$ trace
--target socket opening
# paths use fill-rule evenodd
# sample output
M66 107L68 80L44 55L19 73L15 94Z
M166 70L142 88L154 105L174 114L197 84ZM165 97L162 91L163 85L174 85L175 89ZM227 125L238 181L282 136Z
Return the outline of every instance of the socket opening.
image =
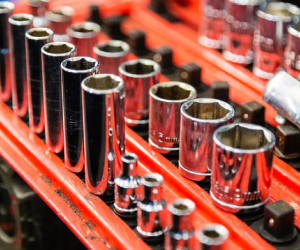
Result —
M220 237L220 235L216 230L212 229L204 229L203 232L204 235L210 238L215 239Z
M72 47L65 43L59 43L55 44L54 43L50 44L44 47L44 50L49 53L56 54L63 54L71 52L74 48L75 47Z
M29 35L33 37L46 37L51 35L53 34L44 29L38 30L39 29L35 29L33 30L28 32Z
M125 71L131 74L140 75L144 75L154 73L154 67L153 65L145 64L141 62L136 62L136 63L128 65L125 65Z
M11 12L14 8L14 4L10 2L0 2L0 13L7 13Z
M121 83L110 76L108 75L104 75L106 76L98 77L89 77L87 81L84 81L85 86L92 89L99 90L110 90L115 88Z
M120 45L106 44L102 46L99 46L97 47L98 49L103 51L106 52L113 53L120 52L124 51L123 47Z
M67 60L64 66L68 69L75 70L87 70L92 69L96 66L97 62L94 60L88 60L84 58L71 58Z
M177 85L172 85L174 86L162 86L158 87L155 93L154 93L157 97L168 100L180 100L188 98L190 96L191 92L190 90L187 90Z
M203 103L195 102L186 110L186 113L195 118L207 120L215 120L224 118L224 117L231 111L225 108L217 102L212 102L208 103L202 102Z
M266 14L268 14L279 17L289 17L294 15L294 13L292 13L289 9L285 8L273 8L272 5L269 5L266 10Z
M130 153L132 154L124 154L122 157L122 161L129 162L129 163L132 162L136 162L137 160L137 155Z
M219 224L207 224L199 233L197 236L198 239L203 245L208 246L215 246L219 245L220 246L224 244L228 238L229 233L227 229L223 226Z
M20 22L22 22L30 21L33 20L29 17L28 17L21 15L18 15L10 17L15 21Z
M174 207L175 208L179 210L184 211L188 210L188 206L184 204L180 203L179 204L175 204Z
M154 187L159 186L161 185L163 181L163 177L159 174L153 173L146 175L143 179L142 181L144 186L150 187Z
M90 28L82 27L80 27L76 28L78 27L73 27L72 30L76 32L83 33L87 33L94 32L94 30Z

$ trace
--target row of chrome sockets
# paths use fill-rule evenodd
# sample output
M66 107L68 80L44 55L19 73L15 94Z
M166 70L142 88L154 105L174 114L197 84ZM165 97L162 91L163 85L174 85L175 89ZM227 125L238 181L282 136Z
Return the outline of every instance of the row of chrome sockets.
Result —
M223 49L223 54L226 59L235 63L247 65L253 62L253 73L262 78L270 79L278 69L282 67L293 77L298 78L300 73L299 60L299 36L300 28L299 23L300 9L296 6L288 3L278 2L272 2L267 4L265 0L249 0L245 1L227 0L205 0L199 10L203 16L203 21L200 27L199 41L202 45L213 48Z

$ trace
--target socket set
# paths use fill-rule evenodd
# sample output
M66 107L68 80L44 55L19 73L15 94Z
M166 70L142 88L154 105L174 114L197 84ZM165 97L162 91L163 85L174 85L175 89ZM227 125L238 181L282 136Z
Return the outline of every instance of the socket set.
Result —
M0 154L77 236L88 249L282 249L300 249L299 218L300 198L298 191L300 184L300 123L298 113L299 102L295 94L298 90L297 41L299 7L285 3L270 3L265 6L258 1L219 1L212 0L128 1L117 0L110 3L50 0L40 2L39 6L21 3L0 2L1 32Z

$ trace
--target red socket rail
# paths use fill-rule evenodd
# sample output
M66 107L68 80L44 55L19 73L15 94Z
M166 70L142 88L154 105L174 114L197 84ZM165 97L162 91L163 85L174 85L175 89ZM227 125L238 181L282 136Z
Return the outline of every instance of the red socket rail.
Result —
M0 154L66 224L83 243L89 249L108 249L112 247L119 249L150 249L137 235L96 196L92 195L86 190L85 185L76 175L66 170L62 161L54 154L46 150L44 142L31 132L25 123L15 116L5 104L0 102ZM198 16L196 11L198 4L196 0L180 1L189 3L188 7L184 7L176 2L170 2L170 11L180 17L185 23L170 23L148 9L146 1L115 1L100 1L102 16L109 16L117 14L128 14L128 19L121 25L125 34L134 29L141 29L147 33L147 45L152 49L164 45L170 46L174 53L174 63L179 66L185 63L194 62L203 68L203 81L207 84L214 80L227 80L231 87L230 98L239 105L255 99L266 107L266 122L276 126L274 119L275 111L261 100L265 83L243 67L231 64L223 59L221 54L216 51L202 47L197 41L197 30ZM195 226L199 227L205 223L210 222L219 223L227 227L230 233L229 249L275 249L234 215L223 211L214 206L209 195L197 185L181 176L176 167L161 155L151 150L147 142L130 129L126 127L126 151L137 153L139 160L139 174L142 176L149 172L155 172L161 174L164 178L164 197L168 203L179 197L188 198L195 202L196 206ZM271 201L282 199L289 203L295 210L295 226L300 227L300 196L298 190L300 190L300 176L298 172L278 158L274 157L273 179L271 189ZM51 5L68 5L76 9L76 21L84 20L88 14L89 1L51 0ZM26 7L20 4L16 7L16 12L26 11Z

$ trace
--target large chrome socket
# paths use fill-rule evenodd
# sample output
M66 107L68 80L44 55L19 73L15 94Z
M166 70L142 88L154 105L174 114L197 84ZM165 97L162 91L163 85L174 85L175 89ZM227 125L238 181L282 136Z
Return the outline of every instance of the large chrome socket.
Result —
M181 110L180 146L179 149L179 171L182 175L191 180L200 181L211 175L213 140L213 134L217 128L226 124L233 122L234 116L234 110L232 106L225 102L216 99L204 98L200 99L191 100L182 105Z
M278 2L269 3L264 9L257 10L257 14L258 18L257 25L254 35L254 49L255 57L253 69L254 74L262 78L270 79L282 64L283 60L284 52L287 42L287 28L289 24L298 19L298 17L300 14L300 9L296 6L288 3Z
M0 100L4 101L5 102L9 101L11 97L11 66L10 55L11 51L9 47L9 24L8 20L9 16L11 16L14 9L14 4L10 2L4 1L5 2L0 2Z
M84 158L83 157L83 131L81 89L81 82L87 77L98 73L99 67L99 63L95 59L87 57L74 57L64 60L61 64L61 75L62 97L63 119L64 147L64 164L67 169L73 172L80 173L83 169Z
M193 250L198 250L195 235L195 231L193 223L195 222L193 217L195 209L195 204L191 200L187 199L178 199L168 207L168 209L171 215L171 224L168 230L165 235L165 249L168 250L186 249Z
M244 210L258 208L268 201L270 193L273 153L275 142L275 136L268 130L258 125L243 123L240 124L234 124L226 125L216 130L213 137L214 143L214 147L212 157L212 162L211 189L210 193L215 205L226 211L235 213Z
M69 43L57 42L53 42L43 46L41 50L42 52L42 64L43 86L44 114L45 112L45 131L46 145L48 150L52 152L59 153L63 150L63 142L62 101L61 76L61 62L66 59L75 55L76 50L75 46Z
M28 110L28 104L27 81L26 60L26 56L25 35L26 31L30 29L32 24L33 16L28 14L16 14L9 17L9 36L11 52L10 54L11 60L11 70L12 74L11 77L12 89L13 109L14 113L20 117L26 117Z
M107 189L114 189L114 178L119 175L121 171L121 155L123 155L125 150L125 133L124 110L124 83L122 79L114 75L106 74L97 74L99 75L90 76L83 80L81 85L82 89L83 126L84 143L85 173L85 181L87 189L93 193L99 195L104 194Z
M101 66L101 73L103 73L119 75L119 71L118 69L120 65L126 61L127 61L128 55L130 51L130 48L128 44L122 41L116 40L109 40L96 45L93 50L95 54L95 58L97 59Z
M135 60L128 61L120 65L119 69L120 77L124 80L125 84L125 93L126 97L125 102L125 120L127 125L132 126L140 125L149 123L149 92L150 88L159 82L160 76L160 66L155 62L151 60L145 59L137 59Z
M53 37L53 31L47 28L34 28L27 31L25 35L26 37L26 61L27 73L28 95L28 104L29 122L29 126L32 132L39 134L44 131L44 115L43 96L42 73L42 64L40 51L45 44L50 43Z
M150 90L149 119L149 142L153 149L158 152L163 153L170 153L168 152L179 150L180 122L181 116L180 109L183 103L189 100L196 98L197 94L195 88L188 84L180 82L165 82L154 85Z

